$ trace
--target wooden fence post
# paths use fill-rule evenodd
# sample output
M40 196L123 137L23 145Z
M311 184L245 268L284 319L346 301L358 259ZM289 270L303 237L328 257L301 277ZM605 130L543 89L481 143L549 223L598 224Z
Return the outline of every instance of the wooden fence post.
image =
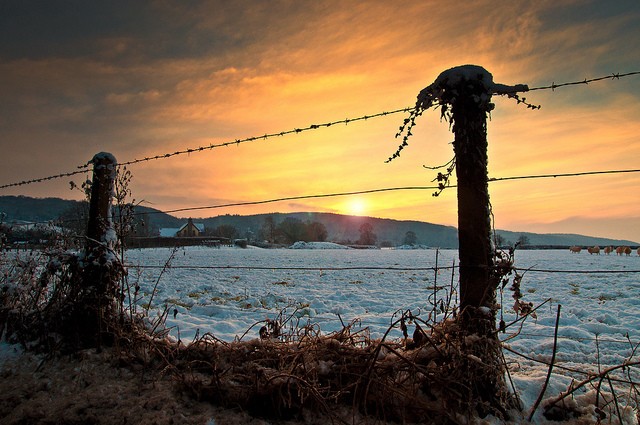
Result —
M111 206L113 195L117 164L115 157L108 153L102 152L95 155L92 160L93 168L93 175L85 252L80 305L77 306L82 322L77 324L80 345L100 347L103 341L103 334L108 331L106 324L108 319L114 316L117 291L117 278L120 272L113 260L114 256L112 252L116 236L112 226L111 213Z
M515 90L525 90L526 86L507 86L493 83L493 77L483 67L467 66L451 70L441 82L445 87L441 96L450 106L454 136L454 146L457 180L459 257L460 263L460 302L462 329L462 341L466 341L466 335L475 335L477 339L473 344L464 344L466 353L481 359L480 366L471 362L462 367L463 379L470 390L469 396L473 399L478 399L498 410L505 408L507 402L504 378L505 366L501 358L501 347L496 330L497 299L496 294L500 278L495 269L493 248L491 242L491 216L488 186L487 116L494 106L490 101L493 94L511 93Z
M395 137L403 136L403 142L387 162L397 158L407 142L417 117L430 108L440 106L442 116L453 124L455 163L457 178L459 258L460 262L460 314L458 323L453 324L451 335L459 339L460 357L452 359L451 372L452 381L460 384L457 390L466 403L474 404L479 412L493 411L502 414L509 403L504 378L505 367L496 328L496 314L498 309L496 294L500 278L494 263L494 254L491 242L491 216L488 187L487 152L487 116L494 107L491 101L492 95L499 94L517 98L516 92L528 91L527 85L510 86L494 83L492 75L482 67L475 65L464 65L443 71L433 83L420 92L415 106ZM438 178L440 191L447 187L452 168L447 168L447 174L439 173Z
M496 292L496 282L492 282L490 277L493 266L493 255L491 244L490 208L488 187L487 150L487 109L478 99L491 97L482 81L470 79L459 86L457 98L451 109L454 124L453 129L455 137L453 144L456 164L458 206L458 229L460 272L460 308L464 319L477 318L476 310L481 307L487 307L482 313L495 312ZM490 319L492 324L496 321L494 315Z
M87 232L88 242L87 248L91 248L95 246L96 242L107 242L107 236L111 227L111 205L113 194L117 163L115 157L108 153L101 152L95 155L91 162L93 165L93 179L91 189L91 195L89 213L89 219Z

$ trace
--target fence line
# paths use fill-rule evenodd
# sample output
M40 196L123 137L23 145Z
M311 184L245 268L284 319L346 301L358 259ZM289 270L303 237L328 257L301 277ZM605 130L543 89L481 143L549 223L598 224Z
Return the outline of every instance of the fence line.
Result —
M85 166L81 166L84 168L81 170L72 172L62 173L45 177L28 180L1 185L0 188L1 189L26 185L35 183L39 183L56 179L65 177L69 177L89 172L88 164Z
M348 118L320 124L312 124L306 127L302 127L273 133L269 133L259 136L254 136L216 144L212 144L195 148L189 148L182 150L126 161L118 164L119 167L155 160L170 158L178 155L189 154L222 147L226 147L254 141L265 140L275 137L279 137L291 134L296 134L308 131L323 128L327 128L339 124L348 124L352 122L363 121L371 119L409 111L414 107L406 107L389 111L376 113L353 118ZM42 182L59 178L71 176L85 172L91 163L87 163L77 167L83 170L60 174L18 182L0 185L0 189Z
M556 338L561 339L577 341L581 342L588 341L607 343L613 343L628 344L632 346L640 345L640 342L635 342L628 339L618 339L597 337L576 337L565 335L565 336L559 334ZM518 336L542 337L547 338L554 338L554 334L534 333L518 332Z
M322 194L305 195L277 198L267 200L240 202L210 206L188 207L170 210L154 212L148 212L148 214L171 213L210 209L216 209L230 207L256 205L286 201L308 199L358 195L394 191L417 190L436 190L452 188L456 188L458 185L452 184L442 188L438 186L412 186L385 188L357 191ZM640 169L628 169L626 170L593 171L574 173L562 173L539 175L534 175L518 176L498 178L489 178L489 182L494 182L512 180L533 179L555 177L553 178L565 177L582 176L606 174L631 173L639 173Z
M189 207L182 208L164 211L160 211L159 213L170 213L209 209L216 209L230 207L256 205L294 200L311 199L346 196L377 193L394 191L417 190L433 190L439 188L436 186L408 186L404 187L397 187L373 189L357 191L331 193L325 194L321 194L303 195L270 199L266 200L252 201L215 205L211 206Z
M182 208L167 210L160 210L144 212L133 212L134 216L144 215L165 214L180 212L203 210L256 205L295 200L312 199L368 194L397 191L422 190L442 190L458 187L454 183L443 188L436 186L412 186L381 188L355 191L320 194L302 195L276 198L254 201L239 202L207 206L186 207ZM591 171L570 173L560 173L489 178L489 182L509 181L529 179L554 178L596 175L604 175L634 173L639 173L640 169L626 169L620 170ZM24 226L38 224L50 224L51 220L46 221L25 223L16 223L17 226ZM78 220L69 220L66 222L78 222Z
M128 265L125 267L136 269L190 269L188 270L213 269L266 270L308 271L341 271L370 270L375 271L379 270L390 271L428 271L432 272L449 269L458 268L458 266L438 267L410 267L406 268L385 266L364 266L342 267L312 267L302 266L298 267L294 266L229 266L211 266L189 265L173 265L169 266L151 265Z
M570 177L580 176L599 175L611 174L632 173L636 173L640 172L640 169L628 169L624 170L616 170L594 171L581 172L567 173L543 174L537 175L530 175L518 176L495 178L489 178L489 182L506 181L512 180L533 179L547 178Z
M183 150L146 157L123 162L118 166L123 166L173 157L178 155L189 154L221 147L236 145L249 142L261 140L292 134L296 134L307 131L322 128L326 128L338 124L349 124L350 122L363 121L370 119L414 110L415 106L410 106L385 112L381 112L354 118L348 118L320 124L312 124L306 127L302 127L273 133L267 133L261 136L254 136L218 144L212 144L195 148L188 148ZM535 91L551 89L553 92L557 88L575 85L584 85L594 82L606 80L612 80L635 75L639 75L640 71L633 71L625 73L614 73L610 75L575 81L549 85L529 88L527 91ZM0 185L0 189L38 183L59 178L72 176L86 172L90 164L88 163L77 167L82 170L53 175L45 177Z
M530 268L524 269L516 268L516 270L522 271L528 273L555 273L578 274L631 274L640 273L640 270L579 270L563 269L565 270L544 269L540 269Z
M334 267L311 267L277 266L273 267L263 266L215 266L173 265L169 266L163 265L131 265L129 264L125 266L130 269L174 269L199 270L203 269L230 270L248 270L299 271L352 271L356 270L369 271L367 270L376 271L382 270L387 271L421 271L436 272L442 270L448 270L460 268L459 266L425 267L396 267L374 266ZM628 344L632 346L640 345L640 342L635 342L628 339L622 339L595 337L578 337L566 335L558 335L557 339L571 340L580 342L591 341L605 343L611 343ZM589 273L640 273L640 270L606 271L599 270L591 271L543 270L546 272ZM554 338L553 334L536 333L522 332L518 331L516 336ZM530 269L527 271L534 271Z
M502 347L513 354L533 362L549 366L550 364L548 360L533 357L517 351L503 344ZM554 363L554 368L562 370L587 376L592 375L594 372L587 370L582 370L565 366L561 364ZM640 385L640 383L637 383L631 380L626 380L614 377L610 377L613 382L615 382L636 385Z
M328 267L294 266L241 266L231 265L217 266L213 265L209 266L199 265L172 265L168 267L165 265L136 265L128 264L127 267L134 269L162 269L166 268L175 269L201 270L214 269L222 270L227 269L252 270L272 270L311 271L338 271L369 270L374 271L378 270L395 271L425 271L436 272L442 270L460 269L460 265L449 266L427 267L401 267L379 266ZM575 274L635 274L640 273L640 269L636 270L622 269L624 270L578 270L556 269L542 269L526 268L526 269L514 267L514 270L529 273L552 273Z
M545 90L550 89L554 92L556 88L575 85L586 85L590 83L605 80L610 80L621 79L619 78L640 74L640 71L631 71L633 72L621 73L616 73L606 76L596 77L594 78L577 81L555 84L555 82L550 85L530 88L527 90L530 91Z

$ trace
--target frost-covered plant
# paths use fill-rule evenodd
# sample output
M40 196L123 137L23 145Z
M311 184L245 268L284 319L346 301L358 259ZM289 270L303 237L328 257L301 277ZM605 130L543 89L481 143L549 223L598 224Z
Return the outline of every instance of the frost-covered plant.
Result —
M520 84L511 86L493 82L493 75L480 66L472 65L464 65L449 69L441 73L432 84L420 91L414 108L410 111L410 115L403 122L395 136L397 138L402 137L402 142L396 151L386 162L389 162L400 156L400 152L408 145L408 139L413 135L412 131L417 119L425 111L431 108L440 108L440 116L452 126L454 118L451 110L460 95L458 89L461 83L472 81L480 82L484 88L484 93L474 98L479 107L487 113L491 112L495 106L490 100L493 94L504 95L516 99L518 103L523 103L534 110L540 107L526 103L526 98L520 98L517 93L528 91L528 86Z
M125 170L114 182L112 195L119 205L114 216L116 223L109 217L105 235L97 240L84 239L85 248L78 250L68 242L79 237L67 238L57 237L51 245L25 255L16 253L10 258L2 254L2 284L0 296L0 328L3 335L27 346L34 345L47 350L55 349L60 342L69 347L79 347L94 339L100 346L104 334L108 332L110 340L118 332L126 311L124 305L127 293L130 304L132 299L123 262L124 256L124 245L118 241L130 228L132 209L127 208L126 200L131 194L128 185L132 174ZM91 193L91 182L86 182L81 186L86 195ZM130 309L130 319L134 317L134 309ZM71 188L80 188L73 184Z

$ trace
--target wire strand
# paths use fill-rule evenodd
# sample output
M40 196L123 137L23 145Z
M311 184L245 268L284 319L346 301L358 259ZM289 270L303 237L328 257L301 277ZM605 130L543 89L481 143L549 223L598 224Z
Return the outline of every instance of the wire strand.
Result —
M222 147L261 140L265 140L269 138L291 134L297 134L306 131L329 127L338 124L346 124L399 113L413 110L416 106L410 106L386 112L382 112L353 118L348 118L320 124L312 124L308 126L274 133L268 133L261 136L254 136L227 142L194 148L189 148L171 153L167 153L155 155L123 162L118 166L124 166L173 157L179 155L188 154L212 149ZM546 90L547 89L555 90L556 88L575 85L583 85L604 80L612 80L640 74L640 70L624 73L615 73L610 75L575 81L549 85L530 88L526 91ZM89 163L77 167L83 170L65 173L61 173L56 175L0 185L0 189L2 189L47 181L64 177L68 177L83 173L88 169Z
M72 172L62 173L56 175L28 180L0 185L0 189L4 189L12 187L27 185L35 183L39 183L65 177L69 177L88 172L88 164L81 170Z
M201 265L172 265L170 269L204 270L229 269L252 270L282 270L305 271L338 271L361 270L370 270L374 271L378 270L401 271L429 271L436 272L442 270L460 269L459 265L453 266L431 267L402 267L380 266L363 266L341 267L322 267L300 266L249 266L231 265L217 266L213 265L209 266ZM576 274L635 274L640 273L640 270L578 270L556 269L532 269L526 268L526 272L549 273ZM137 269L161 269L167 266L159 265L127 265L127 267Z
M169 158L174 156L193 153L223 147L238 145L244 143L262 140L266 140L270 138L284 136L290 134L296 134L321 128L325 128L339 124L348 124L352 122L363 121L374 118L386 116L402 112L408 112L412 107L399 108L400 109L352 118L348 118L320 124L312 124L306 127L296 128L290 130L273 133L268 133L261 136L254 136L216 144L211 144L207 146L202 146L195 148L190 148L178 151L128 161L118 164L121 166L130 165L148 161Z
M632 173L636 173L640 172L640 169L627 169L623 170L616 170L594 171L567 173L543 174L505 177L499 178L500 177L489 178L489 182L506 181L510 180L533 179L547 178L568 177L581 176L596 175L611 174Z
M457 266L441 267L415 267L405 268L386 266L363 266L341 267L310 267L302 266L298 267L294 266L240 266L236 265L216 266L186 265L172 265L169 269L204 270L228 270L226 269L251 270L306 271L353 271L357 270L364 271L368 270L375 271L381 270L388 271L429 271L431 272L448 269L457 268ZM127 265L128 268L139 269L161 269L166 266L154 265Z
M320 198L360 195L396 191L425 190L440 190L439 186L406 186L404 187L395 187L372 189L355 191L305 195L275 198L263 200L239 202L205 206L187 207L169 210L158 210L143 212L134 212L133 216L163 214L169 214L179 212L216 209L266 204L287 201ZM505 177L497 178L489 178L489 182L493 182L528 179L556 178L580 176L634 173L640 172L640 169L628 169L622 170L591 171L570 173L562 173L531 175ZM15 226L41 224L50 224L52 220L34 222L24 223L14 223ZM458 185L450 184L443 189L449 189L456 188ZM76 222L80 220L67 220L67 222Z
M631 76L640 74L640 71L631 71L633 72L621 73L615 73L610 75L581 80L577 81L555 84L555 82L549 85L530 88L529 87L528 91L544 90L551 89L553 92L556 88L575 85L585 85L594 82L606 80L610 80L619 79L623 77Z
M162 211L158 211L158 213L172 213L190 211L209 209L215 209L240 206L258 205L263 204L295 200L312 199L357 195L396 191L421 190L433 190L438 188L434 186L408 186L406 187L395 187L374 189L357 191L320 194L304 195L276 198L264 200L240 202L207 206L191 207L180 208L171 210ZM148 214L155 213L157 212L149 212Z

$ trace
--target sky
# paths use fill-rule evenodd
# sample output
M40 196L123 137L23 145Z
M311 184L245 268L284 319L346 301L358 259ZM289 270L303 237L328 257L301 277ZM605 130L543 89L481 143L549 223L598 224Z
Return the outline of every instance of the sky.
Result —
M556 0L495 2L377 1L111 1L107 2L3 0L0 9L0 186L75 171L99 152L110 152L121 162L400 109L414 105L418 93L446 69L467 63L486 67L498 83L536 87L640 70L640 4L639 0L599 1ZM133 201L164 211L296 197L395 188L432 186L438 170L426 169L447 163L453 156L451 131L437 110L430 110L418 119L407 148L393 162L385 163L401 141L394 137L407 114L400 113L129 165ZM505 97L493 96L496 107L488 121L489 177L498 177L640 169L640 74L624 78L525 93L526 101L542 107L534 111ZM521 232L575 233L640 241L640 172L500 181L489 184L495 228ZM414 189L335 197L309 198L254 205L184 211L175 215L194 218L220 215L299 211L320 211L457 225L457 204L455 188L433 198L431 190ZM91 177L85 174L0 189L0 194L81 199L84 194L69 187Z

